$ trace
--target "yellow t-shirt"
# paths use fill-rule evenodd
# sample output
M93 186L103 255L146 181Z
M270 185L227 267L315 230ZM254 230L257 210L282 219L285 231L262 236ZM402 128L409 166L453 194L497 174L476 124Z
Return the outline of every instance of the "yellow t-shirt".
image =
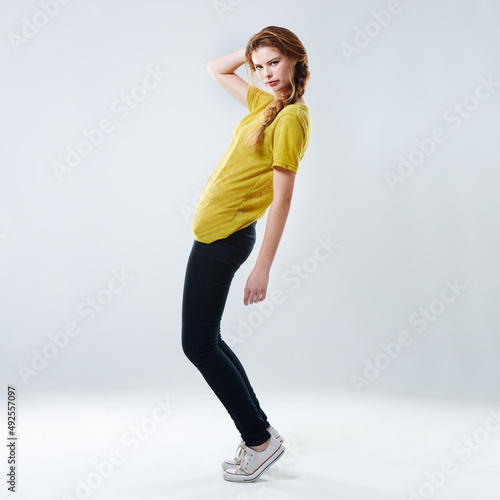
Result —
M247 95L247 100L250 113L237 124L229 147L207 182L196 206L191 228L196 240L207 244L226 237L263 217L273 198L273 173L275 165L297 172L299 164L309 144L311 126L309 110L305 104L291 104L282 109L275 119L266 129L262 150L254 152L244 141L245 137L259 125L263 123L263 111L274 99L274 95L250 85Z

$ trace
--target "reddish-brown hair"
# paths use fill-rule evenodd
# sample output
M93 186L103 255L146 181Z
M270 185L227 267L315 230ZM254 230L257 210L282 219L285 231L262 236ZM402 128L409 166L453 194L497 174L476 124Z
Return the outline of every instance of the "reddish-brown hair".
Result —
M272 47L278 49L287 57L291 75L289 91L285 94L283 98L276 99L266 107L263 117L263 121L257 129L249 134L246 139L247 144L255 150L263 142L267 126L271 124L277 116L280 111L289 104L292 104L302 97L305 91L306 83L310 76L308 65L308 60L306 51L303 45L297 36L292 32L286 28L275 26L268 26L251 37L247 44L245 53L246 61L250 70L250 76L249 81L252 82L256 70L252 60L252 54L255 49L262 47ZM290 61L295 59L297 60L294 67Z

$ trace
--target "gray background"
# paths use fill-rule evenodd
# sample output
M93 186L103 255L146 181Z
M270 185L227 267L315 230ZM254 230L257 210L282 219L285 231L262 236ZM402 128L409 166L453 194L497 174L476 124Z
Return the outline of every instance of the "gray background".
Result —
M498 207L500 86L479 102L472 98L481 78L500 81L498 21L500 6L496 1L403 1L387 25L350 59L345 56L341 44L354 44L357 30L376 29L373 13L388 8L389 1L225 1L226 11L212 1L73 1L65 5L30 39L16 46L12 39L41 7L34 1L0 1L1 117L0 245L2 350L0 364L2 383L16 385L25 401L35 394L126 391L199 387L203 382L180 348L180 317L184 271L193 240L190 224L194 203L229 144L234 125L248 112L208 76L206 62L219 54L245 46L250 36L269 24L287 27L298 35L308 51L311 76L305 95L312 117L312 139L298 173L291 210L272 270L268 292L281 293L282 305L267 299L268 309L243 305L243 288L257 256L265 229L265 217L257 223L258 240L253 253L236 275L223 319L223 333L257 385L273 377L290 387L339 388L356 394L352 376L362 377L367 363L384 360L382 347L405 330L413 341L358 393L385 393L481 401L498 401L498 294L499 212ZM107 117L115 129L59 182L53 166L84 139L84 129L91 130ZM447 138L392 191L384 174L397 171L399 155L406 157L438 127ZM140 93L126 118L113 106L142 81L150 66L166 73L154 89ZM59 350L46 346L73 320L82 331ZM89 322L78 312L88 297L112 300ZM114 269L134 277L120 293L105 292ZM438 302L447 279L466 287L452 303ZM421 331L409 319L429 305L438 313ZM24 378L19 375L42 352L52 355L43 368ZM321 262L314 258L320 238L339 245ZM450 122L458 104L470 107L469 117ZM298 265L304 274L294 288L288 278Z

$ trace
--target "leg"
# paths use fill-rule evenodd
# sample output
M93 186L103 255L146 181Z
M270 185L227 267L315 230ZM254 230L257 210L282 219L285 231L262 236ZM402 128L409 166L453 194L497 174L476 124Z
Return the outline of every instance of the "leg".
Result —
M245 383L247 387L249 393L254 403L262 418L266 424L266 428L270 426L269 422L266 415L260 406L259 402L254 392L249 380L243 367L241 363L234 352L230 348L224 340L220 339L219 341L219 345L222 350L231 361L239 372Z
M220 324L230 285L236 271L248 257L255 242L255 229L254 224L231 235L227 238L206 244L195 241L188 261L184 286L182 313L182 346L185 354L199 370L216 395L223 404L240 432L242 438L248 446L257 446L267 441L270 437L267 420L262 415L252 396L253 391L234 363L219 344Z

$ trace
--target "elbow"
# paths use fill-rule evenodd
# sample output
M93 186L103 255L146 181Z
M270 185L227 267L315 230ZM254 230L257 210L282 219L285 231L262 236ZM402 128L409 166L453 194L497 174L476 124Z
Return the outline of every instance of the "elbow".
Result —
M213 80L218 81L218 75L220 75L220 72L215 69L214 65L212 60L208 62L206 66L207 70L208 73Z
M208 61L206 65L207 72L212 76L212 79L218 73L220 68L218 70L217 67L217 63L216 59L218 58L216 58Z

